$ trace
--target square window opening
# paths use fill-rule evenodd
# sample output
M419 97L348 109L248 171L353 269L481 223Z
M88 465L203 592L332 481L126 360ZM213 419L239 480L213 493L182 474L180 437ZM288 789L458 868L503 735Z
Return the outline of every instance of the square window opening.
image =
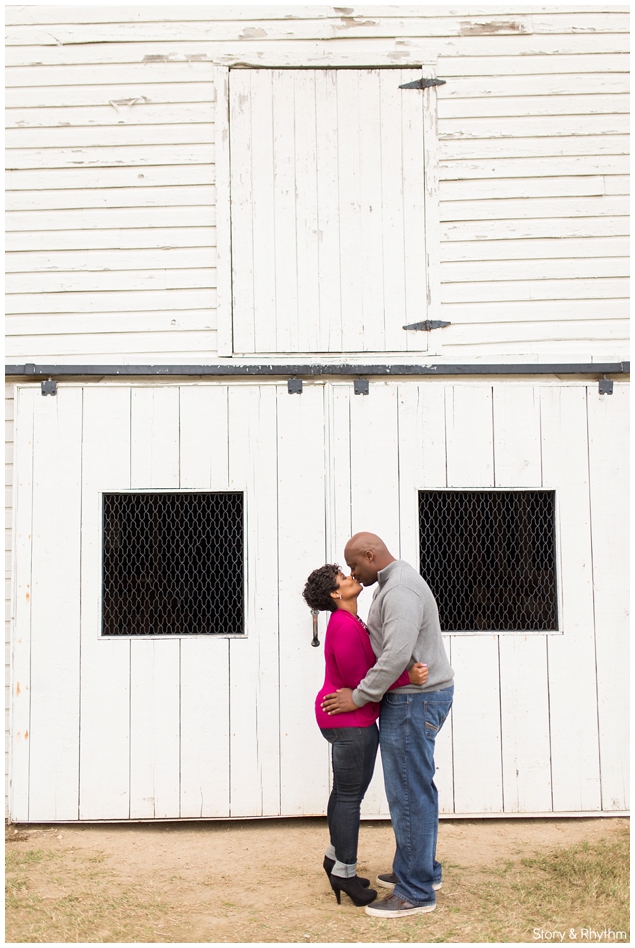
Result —
M441 627L443 632L504 631L534 632L558 630L555 519L555 491L509 491L419 490L420 572L432 590L438 604Z
M103 493L102 636L205 635L244 634L244 497L243 492L155 493Z

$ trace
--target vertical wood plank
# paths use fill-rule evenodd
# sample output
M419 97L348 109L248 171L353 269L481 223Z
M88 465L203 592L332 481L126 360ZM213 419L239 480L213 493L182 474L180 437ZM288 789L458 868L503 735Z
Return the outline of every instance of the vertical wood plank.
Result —
M450 814L455 812L454 799L454 787L453 712L451 711L439 735L436 739L435 758L435 783L437 787L439 796L439 812L443 814ZM453 636L444 635L443 640L450 665L452 666L452 650Z
M32 572L31 566L33 485L33 419L35 398L42 397L35 386L18 386L16 392L15 457L15 537L14 622L12 648L12 698L10 718L10 792L9 808L10 818L16 822L29 820L29 788L31 664L31 606Z
M246 515L246 636L230 640L230 699L231 817L280 815L280 766L278 566L274 548L277 527L276 406L276 390L274 386L249 385L230 390L229 474L231 490L245 490Z
M416 385L400 384L398 390L399 471L401 557L420 569L418 491L422 489L444 487L446 482L445 421L445 399L444 386L429 382ZM436 772L435 781L439 791L440 810L444 813L453 813L453 773L452 720L451 715L437 739L435 752ZM444 644L451 665L451 636L443 636Z
M254 321L256 352L275 351L276 342L275 281L276 226L274 212L274 195L272 185L274 174L274 161L273 148L274 140L272 98L272 74L270 70L253 70L251 77L251 140L250 145L251 163L251 178L253 190L252 215ZM237 161L243 160L241 153Z
M385 299L383 281L383 207L380 140L381 99L380 95L379 70L365 70L360 75L358 111L359 115L359 176L361 252L361 262L363 277L359 290L362 300L363 349L367 351L381 351L386 349L385 332Z
M337 74L337 107L338 123L337 128L338 140L337 144L341 239L340 248L341 258L340 262L342 310L342 351L363 352L363 313L360 287L364 278L361 254L362 239L360 215L360 180L359 175L360 151L359 115L358 111L359 97L359 76L357 70L340 70Z
M404 222L402 210L404 189L403 147L396 147L396 142L402 142L401 116L403 91L398 88L401 83L408 81L404 76L411 72L415 77L415 71L380 70L380 114L379 133L381 164L383 276L385 347L387 351L401 351L407 348L407 334L402 328L407 322L405 269L406 265ZM421 333L424 338L428 333Z
M343 348L342 341L342 307L340 283L340 197L338 172L337 71L324 69L315 71L316 91L315 101L316 111L317 212L318 216L318 280L320 335L320 351L341 352Z
M215 148L214 155L215 177L216 267L216 288L217 348L219 356L231 356L233 349L232 315L231 244L230 169L229 110L229 71L227 67L212 66L212 75L215 97Z
M324 813L328 797L328 745L319 731L314 715L314 699L324 680L323 637L321 648L311 648L312 617L301 593L309 573L326 562L325 513L325 460L324 389L322 385L306 385L301 396L289 395L284 385L278 388L278 559L281 566L279 577L281 815L307 815Z
M180 449L180 486L184 489L209 490L228 490L228 423L227 418L228 386L197 384L180 386L179 411Z
M326 513L328 526L326 540L326 556L328 562L337 562L345 570L344 547L352 534L351 507L351 411L350 400L354 397L349 383L327 383L328 423L327 450Z
M300 313L298 305L296 212L295 207L296 183L295 177L296 163L296 142L294 130L295 112L295 90L294 73L286 70L274 70L273 75L274 88L273 103L273 193L276 241L275 248L275 292L276 352L294 352L299 350Z
M491 385L478 383L467 385L448 386L446 390L446 426L448 487L494 487L492 417L492 392Z
M229 641L225 638L207 637L181 638L181 670L180 691L181 710L180 817L185 818L226 818L230 816L229 792Z
M440 213L439 200L439 164L437 87L432 86L423 90L423 122L422 135L424 150L424 188L425 273L426 291L426 319L437 320L441 318L441 249ZM427 346L436 353L440 353L444 337L436 331L430 341L430 333L425 334L428 338ZM436 78L436 63L426 63L423 68L424 77ZM417 344L413 339L410 344L413 348Z
M455 672L457 685L452 712L454 763L454 800L455 812L463 814L500 813L503 809L501 767L501 744L498 635L454 635L452 645L452 665Z
M131 641L131 795L130 818L178 818L180 805L180 651L178 639L144 640L139 636ZM131 417L131 486L138 489L179 488L179 388L165 387L132 388Z
M82 388L61 386L54 397L41 397L34 402L33 463L33 540L32 557L33 583L31 623L31 702L29 816L31 820L76 820L78 816L79 762L79 686L81 480Z
M215 636L187 638L180 639L181 665L180 697L181 703L180 766L181 818L229 817L229 641ZM228 386L198 384L180 388L180 480L182 488L221 491L228 489Z
M368 395L353 395L351 399L351 452L352 532L369 531L375 533L383 539L394 556L400 556L399 519L399 471L397 413L397 385L374 380L370 383ZM372 444L372 456L367 450Z
M494 430L495 479L497 487L540 487L542 482L540 439L540 389L530 386L502 383L492 385Z
M559 559L558 563L562 605L561 625L562 635L548 636L549 687L554 811L599 810L601 806L591 558L586 393L583 386L552 386L541 387L541 410L543 481L545 488L556 488Z
M139 640L131 641L131 728L130 743L131 765L131 796L130 815L131 819L178 818L180 814L180 781L179 766L180 720L180 649L178 640Z
M452 655L457 684L453 713L454 787L455 813L501 812L502 804L501 728L498 635L469 635L453 636ZM447 482L449 487L494 487L491 385L474 383L467 385L446 386ZM474 761L469 748L479 747L478 761Z
M397 386L391 383L373 382L368 396L351 396L351 464L352 532L369 531L378 534L397 558L400 554L399 521L399 471L397 417ZM388 807L384 791L382 770L378 764L364 802L362 811L365 817L388 815ZM361 594L359 602L360 616L366 618L373 591L372 587ZM372 458L368 454L368 447L373 444Z
M602 807L605 811L629 809L628 663L629 639L629 610L627 592L629 583L628 520L625 507L629 481L628 385L615 383L613 395L598 395L597 383L587 385L589 444L589 462L595 629Z
M499 636L500 656L502 751L503 765L503 803L505 812L547 813L552 810L551 752L549 729L549 704L546 637L539 635L525 636L518 633Z
M429 91L400 90L402 96L401 105L404 177L403 181L404 195L403 211L404 221L404 250L406 265L406 318L403 324L409 324L430 318L428 310L431 300L429 296L430 288L427 284L427 266L426 255L429 251L428 236L426 232L429 197L426 192L424 206L424 189L429 182L424 177L427 172L426 160L428 156L424 154L423 111L421 95L425 98ZM410 350L427 350L429 344L427 332L412 331L404 333L405 340L404 347Z
M316 76L314 69L297 72L294 83L294 123L296 163L295 170L296 261L297 268L299 341L300 351L316 352L321 350L318 276L319 272L318 241L317 144L315 88Z
M399 384L398 393L400 523L401 556L418 569L420 560L418 490L446 487L445 402L445 386L432 383L415 384Z
M503 773L503 800L505 812L549 812L552 807L551 784L551 752L549 732L549 704L546 638L542 636L523 636L519 633L500 635L501 713ZM494 447L496 487L542 487L540 433L540 390L532 385L493 384Z
M179 388L161 387L132 388L131 392L131 487L139 489L174 488L179 487Z
M233 351L237 353L255 352L255 324L253 230L253 192L252 169L251 84L252 70L246 69L231 70L229 86L230 94L230 147L232 156L230 173L231 183L231 226Z
M86 385L84 389L84 417L82 457L81 702L80 767L80 820L128 819L130 815L130 639L101 638L102 568L102 492L124 491L130 489L130 431L131 395L129 386Z

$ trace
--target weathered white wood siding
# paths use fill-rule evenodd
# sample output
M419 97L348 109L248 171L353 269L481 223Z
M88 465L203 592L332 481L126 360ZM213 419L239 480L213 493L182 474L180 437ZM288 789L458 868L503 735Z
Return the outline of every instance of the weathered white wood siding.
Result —
M346 537L361 528L379 531L396 554L418 563L418 489L451 487L543 488L556 490L560 625L558 633L455 634L445 637L459 684L452 716L439 738L438 780L444 814L623 813L628 807L628 682L627 519L622 510L628 477L628 385L618 382L613 395L599 395L597 383L517 380L450 382L433 378L422 382L373 382L368 396L354 396L349 382L311 382L295 397L281 383L64 384L55 398L42 398L37 385L18 385L17 440L18 474L16 612L14 667L12 818L18 820L189 818L322 814L328 797L328 749L314 722L313 699L323 679L323 650L310 648L311 619L298 591L315 565L341 559ZM245 638L212 636L100 639L101 539L100 492L134 489L245 490L247 591ZM363 807L366 817L388 814L379 766ZM376 449L371 467L364 449L371 439Z
M346 9L323 7L25 7L7 8L8 149L8 357L12 361L120 363L210 361L219 355L217 305L226 306L229 254L226 206L227 168L217 169L218 150L226 145L225 104L219 72L237 63L258 67L387 66L429 63L448 84L438 88L438 158L440 182L440 261L432 267L441 284L441 318L453 324L430 335L430 349L449 361L480 359L612 359L626 356L628 11L618 7L441 8L372 6ZM224 191L216 195L217 172Z
M5 387L5 804L8 800L11 691L11 657L13 592L12 588L13 566L13 485L14 459L14 386L6 382Z

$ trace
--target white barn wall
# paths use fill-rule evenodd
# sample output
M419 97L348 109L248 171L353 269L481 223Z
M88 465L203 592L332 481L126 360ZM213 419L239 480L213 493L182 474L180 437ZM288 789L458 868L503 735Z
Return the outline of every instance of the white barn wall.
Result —
M628 17L626 8L582 7L475 8L360 7L345 16L328 7L218 7L204 20L201 7L7 7L8 196L7 253L7 362L115 364L215 362L219 357L218 312L227 313L228 210L215 183L229 180L224 149L225 118L216 110L225 68L239 62L251 66L407 65L436 62L438 113L441 318L453 324L430 335L432 359L451 362L609 361L627 358L628 171ZM547 757L560 746L567 752L566 709L555 708L553 721L527 722L519 668L532 667L538 691L547 702L561 645L545 637L499 637L484 673L500 672L499 735L487 752L502 768L489 789L482 774L482 813L502 799L505 813L547 812L588 803L598 812L621 812L628 806L628 773L623 759L626 719L620 712L625 692L624 616L619 597L626 562L610 525L622 523L627 458L613 426L625 424L624 388L617 383L614 397L597 399L597 387L587 388L589 541L593 554L593 596L585 606L582 672L595 680L598 713L581 738L580 754L599 779L599 792L558 784L546 800ZM129 677L134 660L130 643L94 643L96 614L89 617L82 649L80 818L128 818L135 806L124 744L131 736ZM338 555L351 528L350 414L366 410L345 385L334 385L325 410L332 453L327 558ZM399 439L426 422L426 449L418 459L401 455L435 485L445 464L445 398L439 385L399 387ZM536 387L529 381L512 396L533 434L516 443L501 400L489 386L497 431L508 430L491 448L516 487L544 450L532 406ZM187 669L204 668L209 682L237 706L230 679L191 642L182 643L179 655L184 722L202 714L202 739L213 732L219 761L230 757L229 719L213 720L187 686ZM103 425L130 412L127 389L85 388L84 484L92 489L103 473ZM230 469L215 468L188 424L199 400L211 398L209 388L180 387L181 447L191 445L179 459L181 485L223 489ZM178 798L181 817L224 815L232 790L221 767L208 771L186 773ZM461 792L455 796L466 739L460 708L441 736L439 782L447 812L461 812ZM278 735L283 757L276 792L283 812L319 804L328 780L327 768L316 763L309 803L298 800L285 754L304 739L299 728ZM97 656L109 673L108 697L119 710L107 722L118 736L104 764L113 780L104 792L101 762L91 758L91 741L100 739L106 722L90 696ZM14 540L9 487L6 549L26 549L31 509L23 504ZM14 752L15 800L23 808L28 788L24 741ZM108 464L114 478L129 461L130 446L113 434ZM456 670L469 667L470 642L456 637L449 644ZM8 386L8 485L12 485L13 386ZM83 596L97 600L100 577L83 564ZM403 518L402 555L416 559L416 536ZM383 812L378 776L365 805L366 816ZM23 612L31 574L18 573L16 607ZM7 655L10 649L12 577L7 578ZM28 716L16 702L13 731L22 734ZM191 762L197 749L173 744L170 753ZM271 771L275 748L267 746L258 773ZM88 504L81 512L89 529L98 511ZM518 742L532 750L532 760L514 757ZM611 467L611 491L602 488L605 465ZM276 524L283 535L291 533L282 511ZM280 708L296 701L290 684ZM281 434L280 458L293 458ZM19 681L23 671L19 656L12 675ZM276 807L271 800L258 804L262 813ZM283 410L300 411L294 399Z
M14 465L14 418L15 410L14 387L11 383L5 383L5 390L5 802L8 798L11 691L11 642L13 602L13 591L12 587L13 571L13 487Z
M116 363L209 361L217 358L215 189L217 110L214 65L399 65L437 61L437 74L448 82L438 89L441 317L453 325L431 335L430 344L449 361L488 359L619 359L625 356L627 313L627 246L628 14L623 9L542 7L519 9L398 7L360 7L345 16L328 7L215 7L213 20L202 18L201 8L8 8L7 82L9 111L8 356L10 361Z
M323 669L321 650L310 648L311 620L296 590L316 562L340 558L346 536L361 524L383 531L395 552L417 562L416 490L461 487L539 487L556 489L558 552L562 607L558 633L451 634L446 637L459 684L450 725L441 735L437 762L442 811L447 815L622 813L628 808L626 751L620 716L628 687L622 671L629 633L622 586L600 562L591 591L590 542L615 549L611 560L625 559L627 540L619 501L600 502L627 473L621 450L607 447L599 427L619 429L626 425L628 385L616 382L614 395L598 395L596 382L429 380L422 382L375 381L367 397L354 397L343 383L308 381L302 396L288 396L286 385L274 382L65 383L54 398L41 398L38 385L19 385L18 470L22 486L18 523L21 550L14 658L13 748L12 819L25 821L320 815L328 797L328 749L314 724L313 701ZM248 595L245 636L102 640L99 635L100 543L100 492L136 487L246 491ZM459 430L466 428L478 404L480 449L462 454L451 449ZM364 804L365 817L388 815L379 767ZM370 474L355 442L371 426L380 465ZM510 401L535 437L524 442L505 435L511 424ZM81 489L66 492L64 508L49 501L62 482L81 478ZM201 409L196 441L180 421L196 405ZM339 524L327 545L327 523L334 514ZM39 535L31 556L31 515ZM568 447L564 465L557 449L564 437ZM339 474L356 457L350 481ZM409 450L414 436L424 462Z

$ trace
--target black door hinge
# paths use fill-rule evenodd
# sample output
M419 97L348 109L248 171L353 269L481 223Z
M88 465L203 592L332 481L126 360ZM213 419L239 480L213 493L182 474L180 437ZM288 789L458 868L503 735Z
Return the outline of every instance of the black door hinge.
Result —
M437 321L425 320L427 321L418 322L401 327L405 330L428 331L449 326L452 323L445 321Z
M400 89L421 89L446 84L446 80L435 78L422 78L399 86Z
M51 395L55 396L57 393L57 381L50 379L46 381L42 381L41 386L41 394L44 396Z

